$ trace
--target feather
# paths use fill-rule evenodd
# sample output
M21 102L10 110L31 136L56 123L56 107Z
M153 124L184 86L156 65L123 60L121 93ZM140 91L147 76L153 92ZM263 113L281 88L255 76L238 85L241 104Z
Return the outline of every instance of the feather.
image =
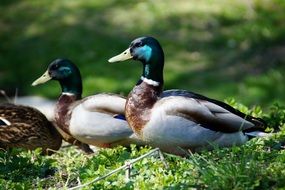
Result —
M82 106L87 110L91 112L94 112L97 111L112 114L124 114L124 106L126 101L125 98L122 97L117 95L109 94L98 94L96 95L90 96L86 98L81 101Z
M203 127L214 131L218 131L226 133L236 132L238 131L245 130L254 126L255 125L221 107L210 102L197 100L197 99L179 96L171 96L160 99L153 107L162 107L164 111L167 115L176 115L187 119L195 122Z
M1 117L0 118L0 125L4 126L8 126L12 124L6 119Z
M57 150L60 148L62 139L60 135L55 128L52 123L48 121L46 117L39 111L31 107L11 104L0 104L0 143L2 148L19 147L29 149L42 148L44 153L53 153L46 150L48 149Z

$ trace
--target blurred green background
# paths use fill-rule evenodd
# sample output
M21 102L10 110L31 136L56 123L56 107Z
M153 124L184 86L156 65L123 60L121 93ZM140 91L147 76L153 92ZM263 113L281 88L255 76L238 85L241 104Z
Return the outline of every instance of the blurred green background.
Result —
M139 36L148 35L156 37L164 48L166 58L165 71L165 89L178 88L185 89L197 92L213 98L222 100L231 97L248 106L259 105L266 109L274 102L285 103L285 0L279 0L179 0L134 1L124 0L117 1L113 0L60 0L56 1L46 0L0 0L0 89L4 89L10 96L14 95L17 87L20 95L39 95L50 98L57 98L60 92L59 86L55 81L38 87L31 87L31 83L45 71L49 63L56 58L63 57L68 58L77 64L83 76L84 96L101 92L112 92L126 95L138 79L141 73L141 65L133 61L117 64L108 64L107 60L125 49L133 39Z

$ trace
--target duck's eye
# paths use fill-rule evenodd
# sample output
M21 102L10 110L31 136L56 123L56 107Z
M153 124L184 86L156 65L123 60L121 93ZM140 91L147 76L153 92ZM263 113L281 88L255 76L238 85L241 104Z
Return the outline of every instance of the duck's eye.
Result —
M139 42L135 44L135 47L142 47L143 45L143 43L141 42Z
M58 64L54 64L52 67L53 70L54 68L54 70L59 68L59 65Z

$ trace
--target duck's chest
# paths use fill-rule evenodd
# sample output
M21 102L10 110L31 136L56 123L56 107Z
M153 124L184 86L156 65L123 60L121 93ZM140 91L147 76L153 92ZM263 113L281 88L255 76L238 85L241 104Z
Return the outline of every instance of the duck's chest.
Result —
M70 108L71 104L75 102L76 100L77 99L73 96L67 95L61 95L61 96L58 101L55 108L55 121L58 127L59 126L62 130L70 135L69 127L71 116Z
M127 120L130 126L134 131L137 135L142 136L142 130L143 128L149 120L151 115L151 110L153 106L157 100L158 96L158 92L157 91L158 89L152 86L143 83L141 84L134 87L134 88L130 93L127 100L125 110Z

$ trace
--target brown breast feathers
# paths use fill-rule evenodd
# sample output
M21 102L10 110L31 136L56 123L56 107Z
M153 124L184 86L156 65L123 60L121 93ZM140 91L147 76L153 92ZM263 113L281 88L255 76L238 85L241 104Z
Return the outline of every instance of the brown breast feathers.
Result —
M71 104L75 102L77 99L75 95L69 94L63 94L60 96L55 108L55 121L58 127L59 127L66 133L70 135L69 127L71 116L71 112L69 111Z
M143 82L136 86L135 86L128 96L126 106L126 117L129 124L134 131L137 135L142 136L141 131L145 124L149 121L152 107L157 100L161 92L162 88L161 86L153 86L148 84L144 82Z

